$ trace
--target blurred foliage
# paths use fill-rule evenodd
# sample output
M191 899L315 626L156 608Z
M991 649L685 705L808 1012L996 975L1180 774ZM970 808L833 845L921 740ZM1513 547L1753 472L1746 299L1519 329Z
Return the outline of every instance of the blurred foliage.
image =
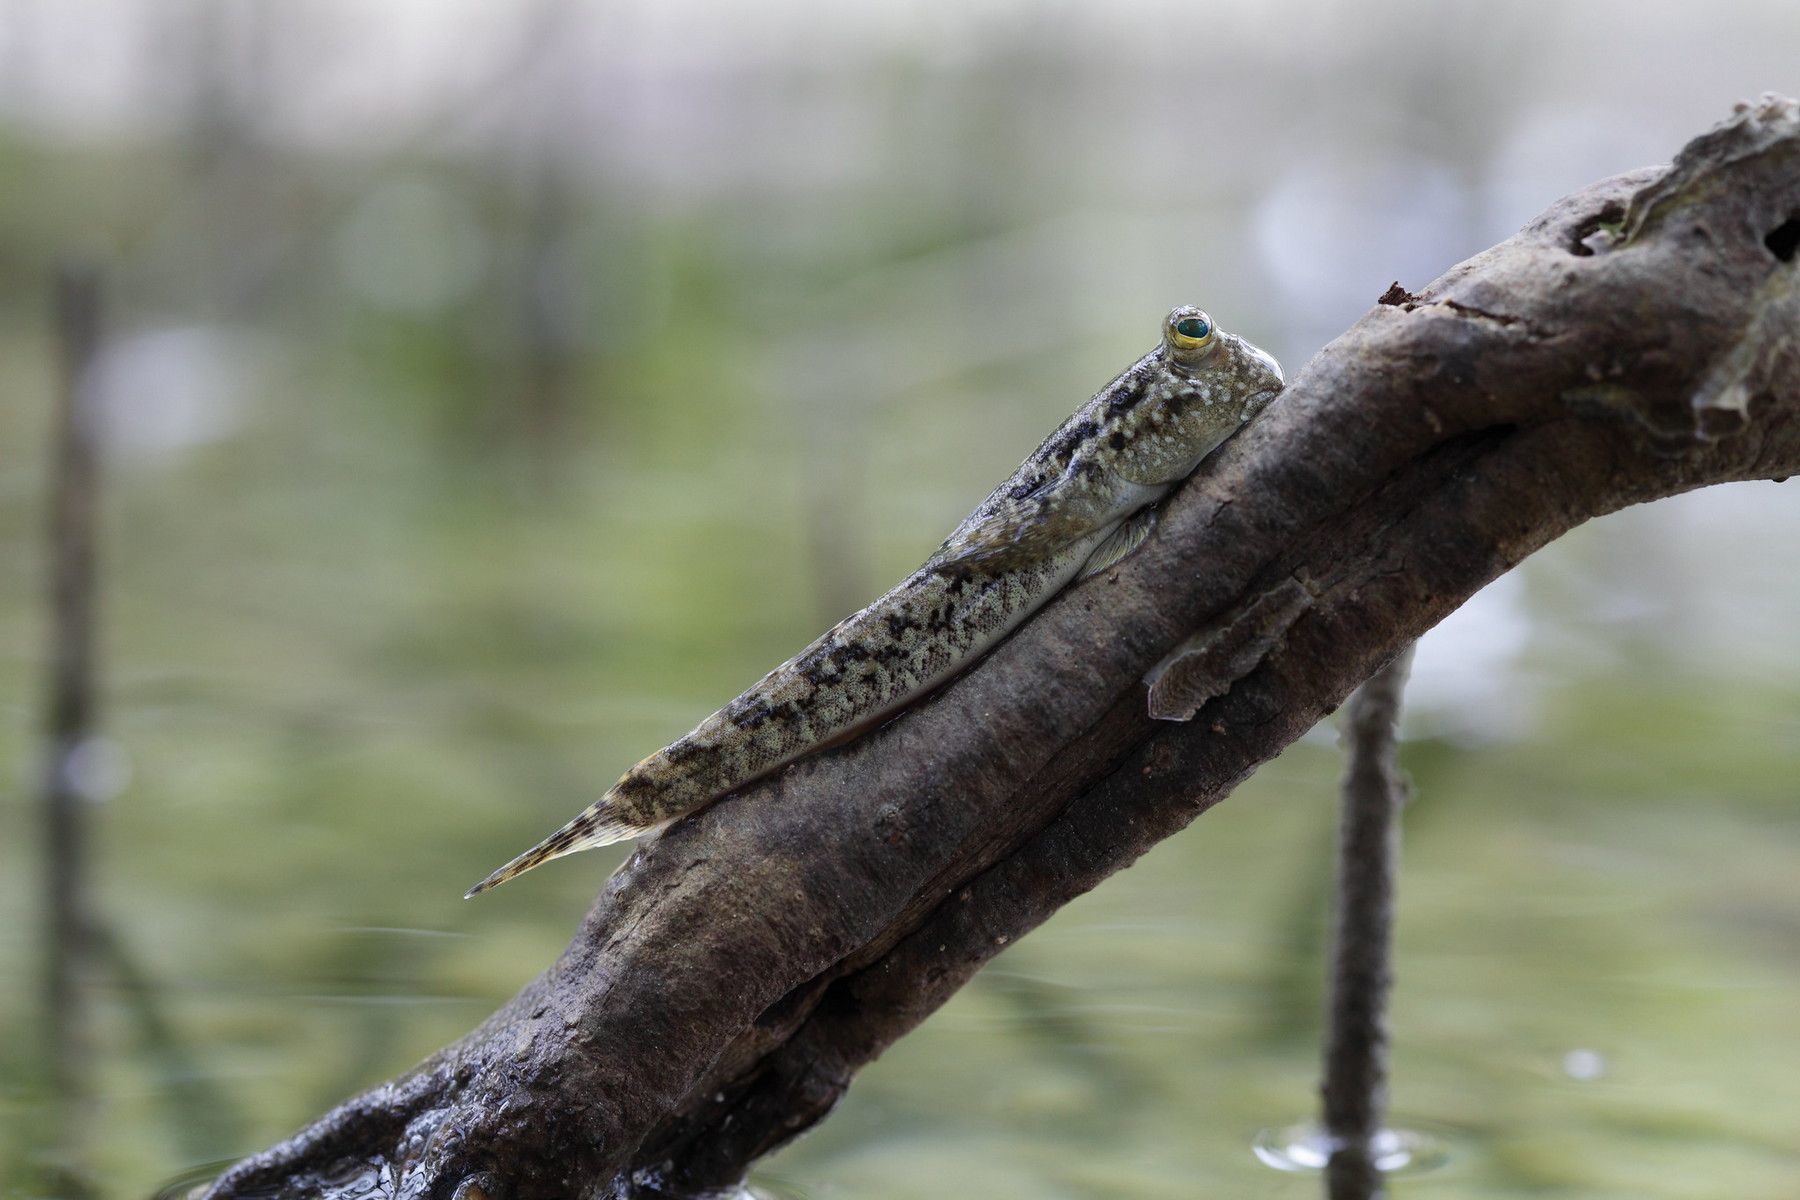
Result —
M912 564L1049 428L1151 340L1161 311L1193 299L1298 365L1399 275L1410 285L1508 232L1560 192L1669 152L1743 94L1794 83L1795 9L1733 3L1646 23L1607 3L1470 12L1304 4L1082 13L933 4L828 14L807 6L449 5L92 4L84 33L62 5L15 2L0 27L0 781L0 1175L7 1194L38 1195L51 1134L35 1031L38 698L43 670L43 477L54 374L46 295L54 263L78 255L107 272L110 342L94 377L108 414L103 613L111 798L95 808L97 899L112 939L90 971L98 1072L79 1120L99 1195L133 1197L193 1163L249 1152L463 1032L554 956L618 851L587 854L470 906L461 890ZM1405 1185L1420 1196L1788 1197L1800 1175L1793 1005L1800 994L1800 668L1800 503L1766 484L1627 513L1563 540L1428 638L1414 683L1395 1114L1446 1139L1452 1166ZM1335 758L1324 730L1264 770L1228 804L1026 940L866 1074L837 1116L766 1170L779 1195L1044 1197L1315 1194L1251 1159L1250 1137L1311 1107Z

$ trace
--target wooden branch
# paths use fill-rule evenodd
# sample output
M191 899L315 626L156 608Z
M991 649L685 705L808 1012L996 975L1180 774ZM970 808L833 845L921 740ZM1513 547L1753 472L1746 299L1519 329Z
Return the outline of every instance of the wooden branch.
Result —
M1399 289L1311 361L1280 400L1173 497L1157 535L1133 558L1062 596L959 682L871 736L793 767L669 831L612 877L562 958L478 1029L404 1077L349 1102L291 1140L232 1169L210 1195L350 1194L387 1163L404 1195L458 1197L689 1196L738 1179L750 1162L824 1116L858 1068L930 1013L999 949L1187 823L1336 706L1363 679L1484 584L1577 523L1630 504L1728 480L1779 478L1800 470L1800 269L1792 263L1800 215L1800 114L1792 101L1764 99L1692 143L1671 167L1605 181L1561 201L1514 238L1460 265L1414 296ZM1143 678L1178 647L1192 721L1152 721Z

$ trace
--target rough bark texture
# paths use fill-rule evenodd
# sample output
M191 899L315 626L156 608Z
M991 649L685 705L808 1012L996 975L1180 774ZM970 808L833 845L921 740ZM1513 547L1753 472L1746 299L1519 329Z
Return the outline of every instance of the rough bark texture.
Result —
M1561 201L1514 238L1461 264L1414 296L1399 288L1300 371L1286 395L1172 498L1157 535L1128 561L1062 596L962 680L873 735L789 769L668 832L614 875L561 959L468 1037L225 1175L212 1196L399 1194L473 1198L690 1196L738 1180L749 1163L826 1115L857 1069L928 1015L1002 947L1190 821L1335 707L1363 679L1493 578L1577 523L1631 504L1722 481L1778 478L1800 470L1800 266L1800 117L1792 102L1765 98L1693 142L1672 165L1606 181ZM1177 680L1193 720L1156 722L1147 715L1145 674L1179 649Z

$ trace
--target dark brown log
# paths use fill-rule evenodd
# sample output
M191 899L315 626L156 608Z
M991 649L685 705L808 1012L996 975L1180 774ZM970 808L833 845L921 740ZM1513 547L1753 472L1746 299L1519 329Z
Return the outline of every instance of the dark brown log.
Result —
M736 1180L754 1159L826 1115L857 1069L934 1010L999 949L1193 819L1342 701L1359 682L1493 578L1579 522L1639 502L1729 480L1781 478L1800 469L1800 269L1792 262L1800 204L1800 114L1792 101L1769 99L1739 111L1665 167L1607 181L1564 199L1520 233L1413 294L1395 292L1310 362L1282 398L1173 497L1157 535L1127 562L1064 595L959 682L871 736L793 767L673 829L614 875L561 959L478 1029L401 1079L347 1103L293 1139L231 1170L212 1195L346 1194L366 1187L379 1162L406 1195L534 1200L539 1197L689 1195ZM1182 692L1197 699L1192 721L1158 723L1146 714L1145 674L1183 643Z

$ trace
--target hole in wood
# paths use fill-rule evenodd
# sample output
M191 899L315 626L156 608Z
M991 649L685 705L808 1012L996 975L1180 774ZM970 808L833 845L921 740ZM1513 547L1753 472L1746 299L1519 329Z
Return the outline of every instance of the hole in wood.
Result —
M1796 212L1782 224L1769 232L1764 239L1765 245L1776 258L1784 262L1793 262L1796 250L1800 245L1800 212Z

